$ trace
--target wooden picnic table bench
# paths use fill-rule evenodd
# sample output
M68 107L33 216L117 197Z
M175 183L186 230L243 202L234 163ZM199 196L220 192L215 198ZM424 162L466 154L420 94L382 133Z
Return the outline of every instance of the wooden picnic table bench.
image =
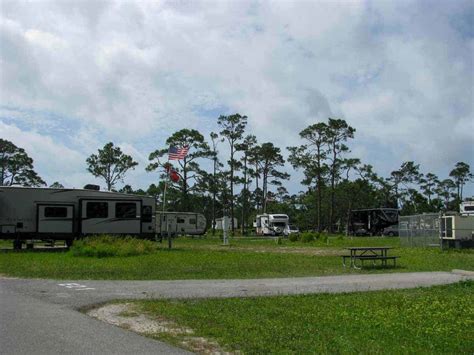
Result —
M346 249L350 251L350 255L340 255L343 259L343 264L346 268L346 259L350 258L350 266L356 269L360 269L363 265L364 261L369 260L375 266L375 261L380 260L382 266L387 266L387 260L393 260L393 266L396 267L396 261L400 256L391 256L387 255L389 249L393 249L390 247L351 247ZM359 267L355 264L358 259L360 261L361 267Z

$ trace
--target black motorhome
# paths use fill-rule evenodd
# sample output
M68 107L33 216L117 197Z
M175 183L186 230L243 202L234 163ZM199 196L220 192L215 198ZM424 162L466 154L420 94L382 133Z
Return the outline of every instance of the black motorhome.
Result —
M393 208L377 208L373 209L368 209L352 210L350 215L349 230L349 234L356 235L369 235L373 236L382 234L383 229L398 223L398 210Z

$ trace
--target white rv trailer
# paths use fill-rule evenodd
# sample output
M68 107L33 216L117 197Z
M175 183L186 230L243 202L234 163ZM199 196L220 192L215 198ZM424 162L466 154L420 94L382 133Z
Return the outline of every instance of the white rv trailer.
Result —
M165 212L163 218L163 212L157 210L156 215L156 232L161 235L165 235L169 232L173 234L188 235L203 235L206 231L206 219L203 214L190 212Z
M224 218L222 217L220 218L216 218L216 230L223 230L224 228ZM232 218L228 217L227 218L226 230L231 230L232 226L231 219ZM234 229L237 229L238 227L238 220L235 216L234 218Z
M440 237L442 245L459 247L463 244L470 245L474 244L474 201L465 201L460 204L460 213L453 212L444 214L440 218Z
M254 226L256 230L256 235L282 235L287 227L289 223L289 219L288 215L284 214L264 214L256 216L256 220L254 222Z
M0 187L0 239L15 239L14 247L21 247L21 241L34 239L47 240L65 240L69 246L74 238L86 235L106 233L121 235L133 235L148 238L153 238L155 234L155 199L151 197L85 189L64 189L42 188L12 187Z

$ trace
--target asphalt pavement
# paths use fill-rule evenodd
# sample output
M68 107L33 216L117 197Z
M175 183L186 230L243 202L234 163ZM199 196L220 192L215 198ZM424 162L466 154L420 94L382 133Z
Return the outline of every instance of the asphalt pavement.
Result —
M453 283L469 279L474 281L474 272L457 271L455 272L434 272L342 275L336 276L271 279L229 280L134 281L58 280L0 278L0 354L61 354L65 353L78 354L185 354L184 350L174 348L164 343L137 335L129 331L103 323L87 316L77 310L112 300L131 299L238 297L287 295L321 293L334 293L422 287Z

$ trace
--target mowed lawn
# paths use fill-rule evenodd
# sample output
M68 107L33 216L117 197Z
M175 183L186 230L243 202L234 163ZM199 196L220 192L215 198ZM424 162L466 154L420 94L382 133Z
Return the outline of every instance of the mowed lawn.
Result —
M474 270L474 250L456 250L442 251L436 248L400 248L398 238L349 238L333 237L325 241L318 240L310 243L292 242L284 240L278 245L275 240L249 239L233 239L230 246L223 246L221 240L206 238L199 239L179 238L173 242L173 249L168 250L166 240L155 252L145 255L122 257L113 256L100 258L83 256L74 256L72 252L60 253L36 252L0 253L0 274L19 277L66 279L106 279L139 280L262 278L311 276L356 273L407 272L422 271L448 271L455 269ZM354 246L375 246L394 246L389 254L401 256L395 268L380 268L367 267L362 270L353 270L343 267L340 255L347 252L343 247Z
M174 321L177 325L194 329L194 336L217 342L226 351L239 351L245 354L264 354L268 353L285 354L362 354L474 354L474 282L464 282L450 285L416 289L359 293L222 299L135 301L139 312L148 314L150 318ZM165 334L152 334L151 336L180 345L184 336Z

